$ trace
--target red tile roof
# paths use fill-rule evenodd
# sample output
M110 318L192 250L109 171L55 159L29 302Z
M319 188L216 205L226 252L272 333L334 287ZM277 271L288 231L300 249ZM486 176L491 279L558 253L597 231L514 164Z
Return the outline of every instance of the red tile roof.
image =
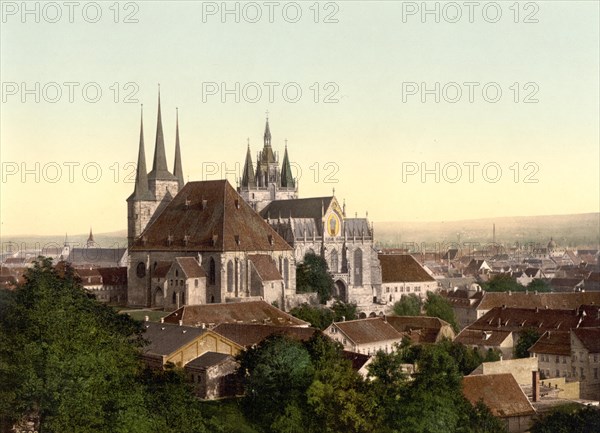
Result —
M177 257L176 260L187 278L201 278L206 277L206 274L199 263L195 258L191 257Z
M382 283L407 282L432 282L436 280L430 275L425 270L411 255L403 254L379 254L378 258L380 262L382 271Z
M260 277L262 281L274 281L283 279L278 269L274 260L268 255L261 254L259 255L248 255L248 257L253 264Z
M480 399L488 407L493 415L502 418L520 416L535 415L535 410L513 376L510 372L509 373L497 374L464 376L463 380L463 393L468 400L475 405Z
M574 335L578 338L587 350L591 353L600 353L600 328L579 328L572 331Z
M571 339L569 331L546 331L528 350L532 353L549 354L567 356L571 356Z
M184 306L173 312L164 318L165 323L177 323L181 319L185 325L194 326L227 323L268 324L276 326L289 326L308 327L309 323L300 320L271 305L264 301L251 301L247 302L242 302L215 304Z
M508 307L533 308L566 309L574 309L583 304L593 304L600 305L600 292L583 292L561 293L536 293L531 291L529 292L514 292L510 293L504 292L485 292L478 309L485 310L489 310L495 307L507 306Z
M131 251L237 251L272 251L291 250L290 246L248 205L226 180L188 182L160 214L154 222L149 225L139 238L134 241Z
M455 339L454 341L466 345L472 345L483 346L498 347L511 335L511 331L497 330L493 330L485 331L465 328L461 331Z
M223 323L212 329L212 331L223 336L228 339L244 347L252 346L259 343L268 337L275 334L280 335L284 335L293 339L304 341L309 340L318 330L314 328L308 328L281 326L266 325L260 324L245 324Z
M336 322L332 325L338 328L351 340L356 344L362 344L375 343L380 341L401 340L404 335L399 332L383 318L378 317L376 318L370 318L340 322Z

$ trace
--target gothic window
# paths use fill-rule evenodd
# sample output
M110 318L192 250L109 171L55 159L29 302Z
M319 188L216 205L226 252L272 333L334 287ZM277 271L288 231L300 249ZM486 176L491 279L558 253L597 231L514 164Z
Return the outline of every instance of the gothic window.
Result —
M174 306L177 302L177 296L175 292L173 292L172 297L172 304L174 304Z
M215 285L216 283L216 267L214 258L210 257L209 268L209 284L211 285Z
M181 305L185 305L185 292L181 292Z
M289 289L289 261L286 257L284 260L283 272L283 276L286 290L288 287Z
M234 278L234 270L233 263L230 259L227 264L227 291L229 292L233 292Z
M334 249L331 253L330 264L331 270L333 273L337 273L339 269L338 256L337 250Z
M353 263L354 273L354 286L363 286L363 254L361 249L354 250L354 259Z

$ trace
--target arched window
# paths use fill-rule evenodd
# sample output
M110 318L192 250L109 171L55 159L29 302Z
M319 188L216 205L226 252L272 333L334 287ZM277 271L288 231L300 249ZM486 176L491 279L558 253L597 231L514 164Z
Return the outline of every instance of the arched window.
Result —
M361 249L356 249L354 252L353 269L354 267L354 286L363 286L363 254Z
M227 291L229 292L233 292L234 286L234 268L233 263L230 259L227 264L227 269L226 267L227 273Z
M210 257L209 268L209 284L211 285L215 285L216 283L216 267L214 258Z
M283 276L286 290L287 289L289 288L289 262L288 258L286 258L284 259L283 270Z
M181 292L181 305L185 305L185 292Z
M175 292L173 292L172 297L172 304L174 304L174 306L177 302L177 296Z
M339 271L338 255L337 250L334 249L331 253L330 260L330 268L331 272L336 273Z

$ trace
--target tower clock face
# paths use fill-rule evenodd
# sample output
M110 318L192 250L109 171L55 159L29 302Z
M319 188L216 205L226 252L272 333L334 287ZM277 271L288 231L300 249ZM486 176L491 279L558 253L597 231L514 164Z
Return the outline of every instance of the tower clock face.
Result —
M144 263L143 262L139 262L136 269L136 273L139 278L141 278L145 277L146 273L146 267Z
M340 221L338 217L335 213L333 213L328 217L327 222L327 231L329 235L333 237L338 235L340 231Z

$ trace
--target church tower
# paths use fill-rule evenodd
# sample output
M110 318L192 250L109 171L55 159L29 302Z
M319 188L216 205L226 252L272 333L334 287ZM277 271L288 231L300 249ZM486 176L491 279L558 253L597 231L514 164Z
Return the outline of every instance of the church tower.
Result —
M160 96L159 91L157 125L153 164L152 170L148 173L146 167L146 162L143 127L143 110L140 126L140 134L136 175L134 191L127 200L128 212L128 246L132 245L133 241L140 236L146 227L175 196L182 187L184 181L180 149L178 115L177 117L174 174L170 173L167 167L162 122Z
M242 177L238 191L243 198L258 212L267 206L273 200L293 199L298 197L298 192L296 181L292 176L291 167L286 144L285 152L283 162L280 169L278 153L274 152L271 143L272 139L269 122L267 117L263 139L263 149L258 153L256 169L254 171L249 142Z

